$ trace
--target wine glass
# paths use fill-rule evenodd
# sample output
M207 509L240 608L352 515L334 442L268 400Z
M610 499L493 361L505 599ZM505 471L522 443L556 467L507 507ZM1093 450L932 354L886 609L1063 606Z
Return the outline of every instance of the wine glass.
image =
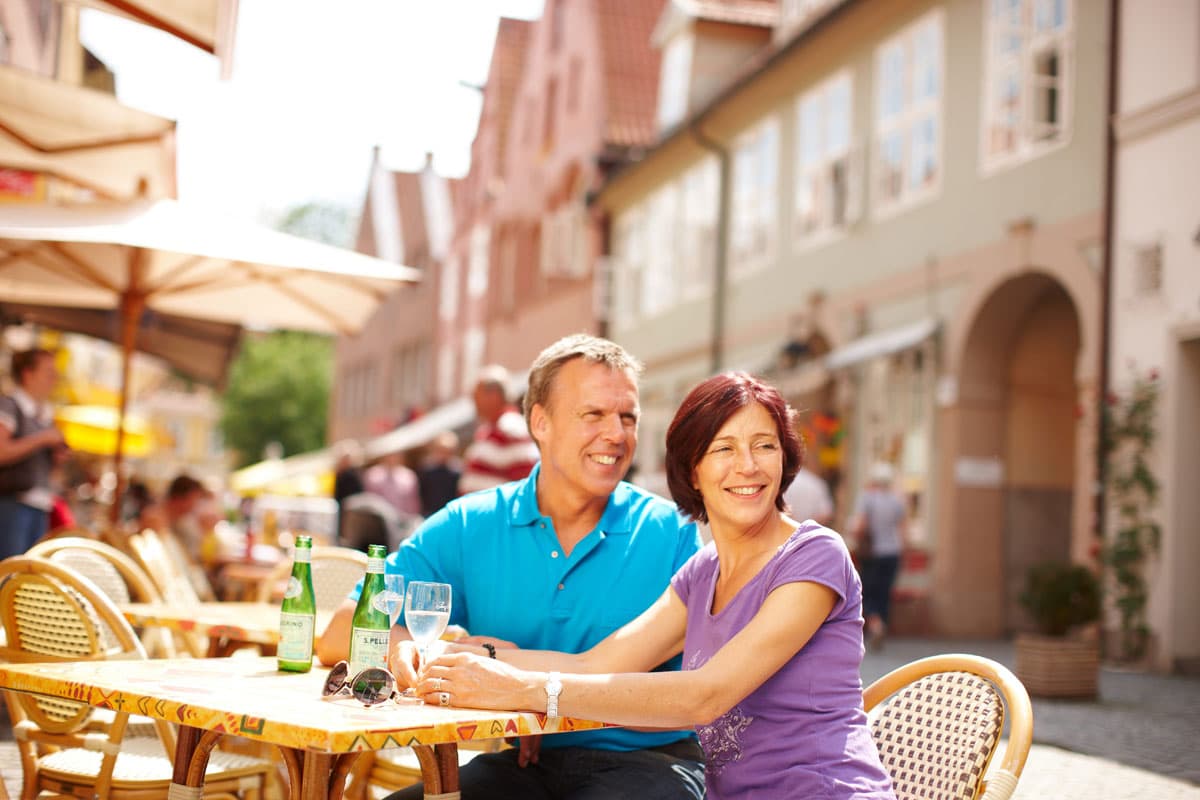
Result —
M385 589L382 595L382 601L391 625L395 627L403 609L405 600L404 579L402 575L391 573L385 573Z
M405 624L413 640L417 643L419 659L418 668L425 662L428 646L442 635L448 625L451 609L451 586L445 583L410 581L408 585L405 606Z

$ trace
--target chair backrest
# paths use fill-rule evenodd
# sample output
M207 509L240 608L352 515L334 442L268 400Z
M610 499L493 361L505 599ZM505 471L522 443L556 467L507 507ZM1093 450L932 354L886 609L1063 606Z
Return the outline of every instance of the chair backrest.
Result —
M0 645L0 660L18 663L102 660L113 658L146 658L145 651L133 630L108 597L90 581L71 569L38 556L16 556L0 562L0 620L6 632L6 641ZM55 734L79 729L91 715L91 706L59 699L6 692L10 706L41 729Z
M165 602L184 606L199 604L200 598L184 571L185 565L179 564L168 549L163 537L155 530L147 528L129 537L129 546L135 557L149 576Z
M30 549L26 555L40 556L73 569L92 581L117 605L131 602L162 603L162 595L144 570L131 558L114 547L99 541L74 537L43 540ZM177 653L171 634L162 628L147 628L142 635L142 641L150 657L174 657Z
M368 558L364 552L350 548L315 546L312 552L312 575L317 609L323 611L335 611L365 573ZM290 574L292 565L290 559L284 559L266 580L260 584L257 599L261 602L273 602L275 587Z
M115 603L140 602L161 602L162 596L147 573L131 558L110 545L96 540L76 537L63 537L44 540L28 550L27 555L40 556L72 568L92 581Z
M964 654L936 655L909 663L880 678L864 691L864 703L883 765L890 774L897 800L972 800L976 797L1001 800L1013 794L1032 742L1032 707L1023 685L1008 669L990 659ZM1007 716L1011 728L1001 767L989 770Z

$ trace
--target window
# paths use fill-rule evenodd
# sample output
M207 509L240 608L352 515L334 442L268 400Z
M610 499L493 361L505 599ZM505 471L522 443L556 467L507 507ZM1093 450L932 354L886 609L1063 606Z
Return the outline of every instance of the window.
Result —
M925 16L880 47L876 56L875 206L880 209L902 206L927 196L939 186L941 175L941 119L943 64L943 16L938 9Z
M611 276L603 276L612 282L605 290L611 292L612 306L605 309L617 326L626 325L662 312L684 301L710 293L715 264L719 169L715 157L708 156L690 168L677 180L663 186L639 204L619 216L614 226Z
M550 50L557 51L562 45L565 27L565 10L564 5L567 0L548 0L549 4L550 20L551 25L550 32Z
M719 167L715 156L708 156L685 173L682 177L680 247L681 260L679 271L681 299L692 299L710 294L715 270L719 181Z
M1066 140L1069 129L1066 112L1068 67L1071 59L1071 0L989 0L985 17L985 52L982 160L986 169L1032 157Z
M470 394L478 377L479 371L482 366L486 339L484 331L478 327L472 327L464 333L463 350L460 390L461 394Z
M633 288L640 294L639 311L643 316L652 316L676 304L680 282L677 273L678 260L677 251L680 239L678 226L680 203L680 193L676 184L669 184L659 189L649 200L647 211L649 218L646 231L647 257L642 275L641 285Z
M442 264L442 278L439 299L439 317L444 321L453 321L457 315L458 307L459 277L459 265L457 256L450 255Z
M734 149L733 166L731 245L731 274L744 273L762 265L774 249L777 202L777 187L779 136L778 120L770 119L740 137Z
M557 108L557 80L552 77L547 80L545 95L545 105L543 109L544 116L543 121L542 152L547 153L553 148L555 136L555 120Z
M570 61L568 74L567 95L566 100L568 113L573 115L578 111L582 85L583 65L581 57L573 56Z
M846 74L833 78L802 96L797 105L796 177L795 196L795 231L802 237L844 226L852 222L857 214L859 169L852 145L852 85L850 76Z
M425 391L425 375L428 345L422 341L415 341L399 346L393 352L391 376L390 402L393 406L404 408L422 404Z
M788 27L798 26L811 20L821 11L830 5L830 0L783 0L782 7L782 17L784 25Z
M490 237L490 230L484 226L475 226L471 232L469 257L467 277L467 292L469 297L479 297L484 295L488 287L488 281Z
M693 49L693 39L689 33L681 33L671 38L663 49L661 62L657 120L660 130L665 130L680 122L686 115L688 107L691 65Z
M452 343L443 343L440 348L438 355L438 370L437 381L439 402L445 402L450 400L454 397L455 382L454 378L455 360L455 353Z
M614 324L618 327L627 326L637 320L641 314L640 302L641 298L640 288L643 274L646 269L646 232L645 213L643 207L637 207L621 215L616 222L614 240L614 254L617 260L612 277L613 302L611 312Z
M518 238L516 230L510 229L501 235L498 257L498 287L497 297L499 310L504 313L510 313L515 309L518 255Z
M577 278L585 276L589 269L588 259L587 212L582 199L568 204L546 214L542 219L540 260L542 273L547 276Z

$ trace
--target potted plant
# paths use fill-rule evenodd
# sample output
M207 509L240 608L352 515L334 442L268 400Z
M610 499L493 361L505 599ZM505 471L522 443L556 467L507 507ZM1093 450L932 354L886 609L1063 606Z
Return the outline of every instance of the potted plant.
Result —
M1037 626L1038 634L1019 633L1016 640L1016 673L1031 695L1049 697L1094 697L1096 693L1100 658L1099 643L1094 630L1082 636L1080 629L1099 620L1101 608L1101 592L1099 580L1091 570L1082 565L1050 562L1034 566L1028 571L1025 589L1019 599Z

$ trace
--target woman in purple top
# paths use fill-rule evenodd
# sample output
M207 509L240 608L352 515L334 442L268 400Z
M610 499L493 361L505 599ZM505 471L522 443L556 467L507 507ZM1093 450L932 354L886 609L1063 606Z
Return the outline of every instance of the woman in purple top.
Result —
M707 793L710 798L792 797L819 800L894 800L889 778L882 767L863 712L860 666L863 655L861 585L840 536L814 523L802 526L788 516L782 493L801 466L801 449L792 411L775 389L744 373L724 373L700 383L684 400L667 433L667 478L673 496L683 512L710 525L714 541L681 567L663 596L643 614L586 653L569 654L497 649L495 659L461 651L441 657L424 669L417 689L429 702L495 709L525 708L634 726L696 727L705 752ZM684 671L644 674L682 650Z

